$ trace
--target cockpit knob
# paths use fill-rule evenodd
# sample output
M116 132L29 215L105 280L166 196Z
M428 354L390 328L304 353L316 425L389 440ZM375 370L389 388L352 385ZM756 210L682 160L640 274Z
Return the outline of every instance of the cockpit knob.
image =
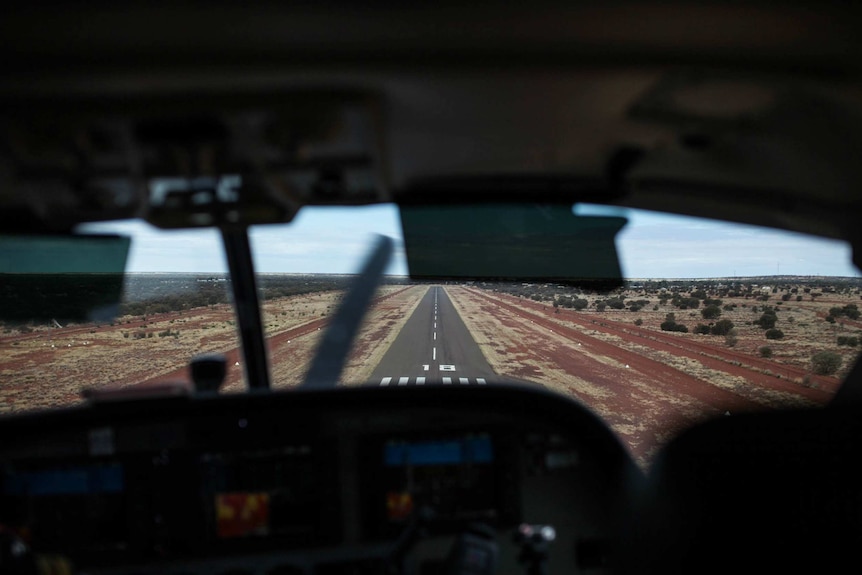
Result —
M194 357L190 363L190 372L196 393L217 393L224 382L227 370L227 360L225 356L221 354L208 354Z

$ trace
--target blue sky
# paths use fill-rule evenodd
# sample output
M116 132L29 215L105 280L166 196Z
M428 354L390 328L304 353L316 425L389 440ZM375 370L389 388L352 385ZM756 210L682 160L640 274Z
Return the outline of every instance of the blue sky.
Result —
M861 276L851 263L851 251L845 243L760 228L632 210L621 211L602 207L580 206L577 213L624 214L630 222L616 238L625 276L637 278L727 277L761 275L804 275ZM290 225L258 226L250 231L256 268L263 273L352 273L357 271L377 233L396 239L396 252L386 273L400 275L407 273L398 213L394 205L346 208L304 208ZM127 269L131 272L224 272L226 268L218 235L214 230L162 231L141 222L111 222L89 226L89 231L109 231L132 235L132 246Z

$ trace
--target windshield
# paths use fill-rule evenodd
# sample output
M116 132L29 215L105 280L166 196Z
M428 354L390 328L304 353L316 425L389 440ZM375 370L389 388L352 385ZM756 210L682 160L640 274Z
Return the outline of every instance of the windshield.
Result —
M679 430L699 420L723 413L827 404L857 357L862 339L862 282L844 243L751 227L633 210L611 210L597 206L578 207L578 214L625 215L630 222L616 238L626 285L610 293L593 293L557 283L410 282L397 210L392 205L355 208L304 208L292 224L260 226L250 230L273 388L289 388L301 384L324 333L377 234L395 239L395 252L352 345L339 380L340 385L400 386L423 385L481 386L500 382L543 386L582 402L608 422L641 464ZM132 242L119 317L103 323L17 322L4 324L0 341L0 410L7 412L60 407L79 403L83 388L150 386L187 379L190 358L217 352L227 357L226 393L243 391L246 385L226 262L218 233L214 231L162 231L138 221L88 225L86 231L130 234Z

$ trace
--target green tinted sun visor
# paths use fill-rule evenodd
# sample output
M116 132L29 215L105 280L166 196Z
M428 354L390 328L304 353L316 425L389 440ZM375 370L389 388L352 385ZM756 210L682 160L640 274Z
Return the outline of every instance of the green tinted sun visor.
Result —
M0 236L0 320L16 322L109 321L116 315L122 295L124 271L130 244L130 238L115 236L65 235L49 236Z
M445 206L407 205L400 207L408 267L411 278L419 280L459 280L538 281L556 282L599 290L608 290L622 285L622 275L614 238L627 222L624 217L581 216L574 213L571 205L486 204Z

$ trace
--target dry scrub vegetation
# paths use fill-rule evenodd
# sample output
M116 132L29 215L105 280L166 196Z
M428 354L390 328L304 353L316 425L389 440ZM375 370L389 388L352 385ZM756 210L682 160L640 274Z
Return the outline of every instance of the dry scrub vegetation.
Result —
M721 319L731 319L736 327L730 337L692 333L697 324L710 325L699 309L682 310L667 301L634 290L616 294L622 301L647 301L636 310L595 307L609 296L583 295L588 304L581 312L492 288L446 286L447 292L491 365L499 375L526 379L578 399L611 424L640 462L645 464L658 447L678 430L704 418L739 411L821 405L827 402L840 383L840 377L856 359L859 347L837 345L837 335L859 333L859 326L844 316L833 323L825 321L830 309L858 302L859 294L853 292L791 302L773 297L772 301L741 297L723 297ZM842 354L843 370L832 376L811 374L811 354L824 349ZM785 333L780 340L766 339L763 327L757 323L765 305L775 309L776 325ZM677 322L689 325L689 333L669 332L660 327L673 312ZM765 357L761 349L768 345L773 355Z
M59 328L43 326L8 329L0 337L0 412L51 408L78 403L82 388L121 387L153 382L187 380L187 362L196 355L207 353L225 353L229 359L226 392L244 390L233 308L225 303L188 310L141 316L120 316L111 325L81 324ZM266 334L271 343L270 355L274 387L290 386L300 381L314 352L320 332L315 328L295 338L283 337L312 324L325 327L326 319L336 308L342 292L329 291L281 298L263 303L263 321ZM344 374L344 380L358 381L374 367L368 364L380 357L395 335L381 335L383 325L396 334L409 312L418 302L420 294L413 288L406 290L401 286L381 286L378 295L382 300L370 310L357 341L368 357L352 356Z
M835 375L838 379L846 375L862 349L862 321L839 315L834 322L826 321L832 310L849 306L862 307L862 295L858 286L839 290L827 287L813 288L786 283L773 288L745 287L751 291L744 294L728 295L727 291L707 293L707 298L720 299L718 318L708 319L703 318L704 300L695 308L681 308L673 303L673 296L681 294L684 299L694 292L696 286L677 291L637 289L621 290L612 294L578 294L571 296L586 301L586 307L578 312L579 316L598 324L605 322L650 330L658 335L711 346L719 350L729 350L753 358L763 358L762 348L768 347L768 359L777 366L791 366L800 371L811 371L811 357L820 350L840 354L842 367ZM516 294L525 306L538 306L564 324L568 314L576 313L560 305L561 296L557 295L557 306L547 293L529 295L529 288L523 288L527 294ZM774 309L775 327L784 334L778 339L767 339L765 329L757 324L765 308ZM698 334L694 332L698 325L709 327L722 320L730 320L735 328L730 336ZM674 314L674 321L686 327L687 333L664 331L661 327L668 318L668 314ZM620 340L598 330L594 336L622 345L628 345L628 338ZM599 303L618 300L625 304L621 310L607 305L599 312ZM839 339L852 343L855 337L857 345L839 344ZM507 290L493 290L502 294Z
M390 286L383 286L379 294L386 297L374 305L366 314L340 378L340 384L350 385L364 383L418 304L424 292L424 287L416 286L407 288ZM295 338L270 337L270 360L273 388L293 387L302 381L318 345L324 326L318 326L307 335ZM281 330L267 335L279 335L285 332ZM328 304L333 306L337 303L332 301ZM281 312L276 308L276 316Z

